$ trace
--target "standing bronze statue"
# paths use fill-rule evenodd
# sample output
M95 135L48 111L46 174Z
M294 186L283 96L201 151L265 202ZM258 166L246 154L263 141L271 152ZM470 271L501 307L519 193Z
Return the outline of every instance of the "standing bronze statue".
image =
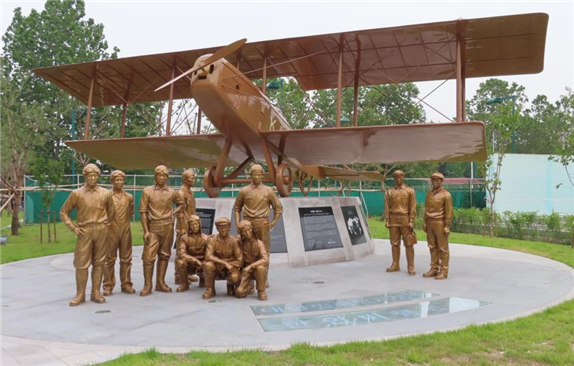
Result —
M165 276L171 254L171 247L173 243L174 217L181 217L184 206L183 201L179 193L166 185L169 174L168 168L162 165L155 167L155 185L144 188L141 199L139 210L144 233L144 247L142 259L143 260L144 278L145 283L140 295L145 296L149 295L152 291L153 267L157 257L156 291L171 292L171 288L165 283ZM176 210L172 209L174 204L178 206Z
M180 194L185 206L185 209L181 218L177 220L176 231L176 248L180 240L181 237L188 232L188 222L191 216L196 214L196 203L194 194L191 190L195 183L195 174L193 170L187 169L181 174L182 185L178 192ZM174 276L174 280L175 284L181 284L179 273L176 266ZM178 259L179 251L177 251L176 260ZM192 277L192 280L197 280L197 277Z
M218 235L212 236L207 246L206 255L206 261L203 268L206 286L206 290L202 297L208 299L216 295L215 284L215 279L227 279L227 296L235 296L235 287L239 284L241 276L239 270L242 266L243 262L243 255L239 243L238 238L229 235L231 221L227 218L223 217L216 220L215 224L218 231Z
M134 213L134 200L133 195L123 190L125 173L119 170L116 170L111 173L110 179L113 185L112 192L112 196L116 213L115 219L111 221L108 248L106 256L104 268L103 295L107 296L111 295L116 283L115 272L115 264L119 250L120 264L120 271L121 291L128 294L135 294L131 277L132 255L132 237L130 223Z
M453 214L452 198L450 193L441 186L445 178L440 172L436 172L431 175L432 188L426 196L425 207L424 224L423 229L427 234L427 239L431 257L431 269L422 276L425 277L435 277L436 281L448 278L449 264L449 248L448 237L450 233L450 227Z
M414 246L416 243L416 238L413 231L416 212L416 197L414 189L407 186L404 182L404 172L401 170L397 170L392 174L395 181L395 186L388 189L385 195L385 210L386 226L389 230L392 249L392 265L385 270L388 272L393 272L400 271L400 246L402 237L405 247L409 275L415 275L414 260Z
M199 275L199 287L205 287L205 283L203 271L203 265L205 262L205 258L207 246L210 239L208 235L202 233L201 228L201 220L199 216L191 215L186 226L188 227L187 233L181 237L177 244L177 256L175 266L179 274L180 278L187 278L189 273ZM181 281L181 285L177 288L177 292L182 292L189 289L189 281Z
M92 264L92 288L90 300L97 303L105 303L105 299L99 291L102 283L103 269L106 253L109 228L108 224L114 220L115 210L111 191L98 186L97 182L101 171L95 164L88 164L83 169L85 184L82 188L77 189L72 192L62 207L60 213L60 218L70 230L77 235L77 240L74 255L74 262L77 292L75 297L70 301L69 306L76 306L85 301L85 293L88 277L88 268ZM77 209L77 225L73 223L70 214L73 209Z
M256 238L252 225L248 220L242 220L238 226L238 231L241 239L240 243L244 261L242 270L241 283L236 289L235 293L238 298L242 298L252 291L253 287L253 280L255 280L258 293L258 299L263 301L267 299L265 282L267 271L267 267L269 263L269 255L262 241Z
M234 215L237 228L241 219L241 213L243 213L243 218L251 223L257 238L263 242L268 253L270 253L270 229L276 225L283 211L283 207L280 201L272 189L262 184L264 172L262 165L254 164L249 171L251 177L252 183L242 188L238 194L234 206ZM271 206L274 211L273 221L269 222L269 211ZM265 287L269 286L267 278ZM269 268L269 263L266 267Z

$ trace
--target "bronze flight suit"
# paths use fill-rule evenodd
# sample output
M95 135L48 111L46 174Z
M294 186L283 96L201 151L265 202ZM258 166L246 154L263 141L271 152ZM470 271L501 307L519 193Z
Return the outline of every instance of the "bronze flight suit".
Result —
M270 253L270 231L267 225L269 222L270 207L272 207L275 214L282 214L283 207L279 199L271 188L262 184L258 185L251 184L242 188L239 192L233 207L234 211L239 213L243 212L243 218L251 223L254 231L257 238L263 242L269 255ZM269 269L269 262L267 265L267 272Z
M412 231L409 227L409 223L413 223L416 215L416 197L414 189L403 184L402 186L397 186L389 188L385 195L385 217L389 228L390 240L392 247L392 252L393 262L388 272L400 270L399 262L400 258L400 251L401 237L403 238L407 259L409 269L409 273L414 274L414 251L413 244L409 245L405 239L405 236Z
M441 186L438 190L430 190L427 194L425 204L425 220L427 228L427 239L431 257L431 271L443 273L448 276L449 264L449 250L448 235L444 234L445 225L450 226L453 215L453 207L451 194Z
M177 219L176 228L176 248L179 246L180 238L188 232L188 228L187 223L190 217L196 214L196 203L194 193L188 188L183 184L177 193L180 194L181 198L185 205L185 209L182 216ZM175 284L180 284L180 277L179 272L177 266L177 261L179 254L179 250L176 253L176 263L174 276L174 280Z
M148 242L144 244L144 248L142 257L144 269L145 287L151 284L153 273L153 266L157 257L156 290L161 287L169 288L165 283L165 275L171 253L171 249L173 242L173 229L174 225L173 210L173 204L182 205L183 201L180 195L174 190L167 186L161 187L155 185L144 188L142 195L139 209L140 215L147 215L149 222L149 227L150 237Z
M63 205L60 212L60 218L73 233L76 227L73 223L70 214L73 209L77 209L77 226L84 230L84 234L77 239L74 255L74 266L76 270L76 283L78 295L84 296L88 277L88 267L92 264L92 296L101 296L100 292L109 231L109 222L113 221L116 213L111 192L97 185L92 190L86 186L73 191Z
M187 278L188 273L197 274L200 278L199 286L204 288L205 284L202 266L205 261L205 257L208 243L210 239L209 236L200 232L199 235L192 235L186 234L181 237L177 245L177 258L175 262L175 267L178 272L180 277ZM189 288L189 282L185 281L182 285L181 290L178 288L179 292Z
M244 260L243 267L244 268L252 264L252 271L246 275L243 272L240 285L236 288L235 293L238 298L242 298L247 295L252 285L252 282L255 278L257 291L261 293L265 291L265 281L267 273L267 268L269 261L269 255L262 241L256 239L253 243L246 240L240 242Z
M120 277L122 290L133 289L133 284L131 280L132 250L132 238L130 222L134 214L134 200L133 195L123 190L120 194L114 194L112 189L112 196L116 212L115 219L111 222L110 229L108 249L104 267L104 283L103 287L105 292L109 291L111 293L114 288L116 283L115 272L115 264L119 249L120 263Z
M215 296L215 279L227 279L227 295L234 296L235 287L240 283L240 274L239 270L243 264L243 254L240 247L238 238L233 236L228 236L225 240L218 235L212 237L207 245L206 254L206 261L203 268L207 292ZM217 263L217 259L228 263L233 266L232 270L228 270L223 264Z

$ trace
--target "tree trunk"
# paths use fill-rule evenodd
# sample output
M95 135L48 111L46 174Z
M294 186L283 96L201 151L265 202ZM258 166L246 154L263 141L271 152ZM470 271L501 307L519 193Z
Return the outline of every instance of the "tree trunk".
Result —
M493 202L490 202L490 217L489 230L489 234L491 239L494 234L494 206Z
M22 193L20 190L16 190L14 195L13 202L13 213L11 225L11 235L14 236L18 236L19 234L19 230L20 224L18 216L19 215Z

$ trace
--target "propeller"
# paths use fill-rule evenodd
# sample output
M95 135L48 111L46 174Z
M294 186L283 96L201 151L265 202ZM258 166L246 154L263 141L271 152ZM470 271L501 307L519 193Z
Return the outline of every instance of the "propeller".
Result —
M203 64L194 67L182 74L166 83L154 90L156 92L173 83L187 75L194 72L199 70L223 58L236 51L246 43L247 39L244 38L234 42L217 50L216 52L206 59L205 59Z

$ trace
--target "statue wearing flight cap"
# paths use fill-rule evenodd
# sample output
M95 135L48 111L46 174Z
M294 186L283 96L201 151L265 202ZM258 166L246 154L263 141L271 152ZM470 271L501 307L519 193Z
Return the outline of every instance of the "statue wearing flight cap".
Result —
M415 275L414 260L414 244L416 244L416 238L413 230L416 211L416 197L414 189L407 186L404 182L404 172L401 170L397 170L392 174L395 181L395 186L388 189L385 195L385 210L386 226L389 230L390 234L390 240L392 247L392 265L385 270L388 272L393 272L400 271L400 264L399 266L401 237L402 237L404 242L409 275Z
M211 237L206 250L206 261L203 268L206 286L206 290L202 297L208 299L216 295L215 286L215 279L227 279L227 296L235 296L235 288L239 283L241 278L239 270L243 264L243 255L237 237L230 236L229 233L231 222L228 218L223 217L216 220L215 224L218 231L217 235Z
M205 262L205 256L208 243L210 239L208 235L202 233L201 228L201 220L199 216L191 215L186 225L188 228L188 232L181 237L177 244L177 258L175 264L176 270L179 272L180 278L187 278L189 273L198 275L200 279L199 287L205 287L203 271L203 265ZM182 281L180 285L177 289L177 292L182 292L189 289L189 281Z
M188 223L191 216L196 214L196 203L194 194L191 190L195 182L195 175L194 171L190 169L185 169L181 175L182 185L178 192L183 200L185 207L183 214L180 219L177 220L176 229L176 248L181 237L188 232ZM175 284L181 284L179 273L177 267L175 269L174 280ZM198 280L195 276L193 280ZM179 251L177 251L177 255L179 255Z
M92 288L90 300L97 303L105 303L105 299L100 292L102 282L103 270L106 253L109 229L109 223L113 221L116 214L111 191L98 186L97 181L101 171L95 164L88 164L83 169L83 175L86 182L84 186L72 192L62 207L60 213L60 218L70 230L77 235L77 240L74 255L74 266L76 270L76 283L77 291L76 295L69 305L76 306L85 301L85 293L88 277L88 268L92 264ZM77 224L73 223L70 214L73 209L77 209Z
M429 271L423 274L423 277L435 277L436 281L448 278L449 264L449 248L448 237L450 233L450 227L453 215L453 207L451 194L441 186L445 178L440 172L435 172L431 176L432 189L427 194L425 204L424 224L423 228L427 235L427 239L431 257L431 267Z
M169 174L168 168L162 165L155 167L155 185L144 188L142 195L139 210L144 233L144 248L142 257L144 273L144 287L140 293L141 296L148 296L152 291L153 267L157 257L156 291L171 292L171 288L165 283L165 276L171 254L171 247L173 243L174 220L174 216L179 218L183 214L184 204L180 195L174 190L166 185ZM174 211L173 207L174 204L178 206Z
M266 278L267 268L269 261L269 255L262 241L257 239L250 221L244 220L238 224L238 230L241 239L240 242L244 262L242 271L241 282L237 288L235 293L238 298L243 298L253 290L253 280L255 280L258 293L258 299L263 301L267 299L265 282Z
M243 212L243 218L251 223L257 237L260 240L264 243L268 253L270 253L270 229L276 225L283 211L283 206L274 192L271 188L262 184L264 170L261 165L255 164L250 168L249 172L251 177L252 183L242 188L238 194L234 206L234 214L237 228L241 219L241 215ZM271 206L274 211L273 221L269 222L269 211ZM265 285L268 286L268 280Z
M115 218L111 223L110 227L108 248L104 268L104 280L103 284L104 296L111 295L116 283L114 266L119 252L120 260L120 271L121 291L128 294L135 294L131 277L132 253L132 237L130 224L131 218L134 214L134 200L133 195L123 190L125 175L124 171L116 170L111 173L110 179L113 185L112 192L112 196L116 212Z

